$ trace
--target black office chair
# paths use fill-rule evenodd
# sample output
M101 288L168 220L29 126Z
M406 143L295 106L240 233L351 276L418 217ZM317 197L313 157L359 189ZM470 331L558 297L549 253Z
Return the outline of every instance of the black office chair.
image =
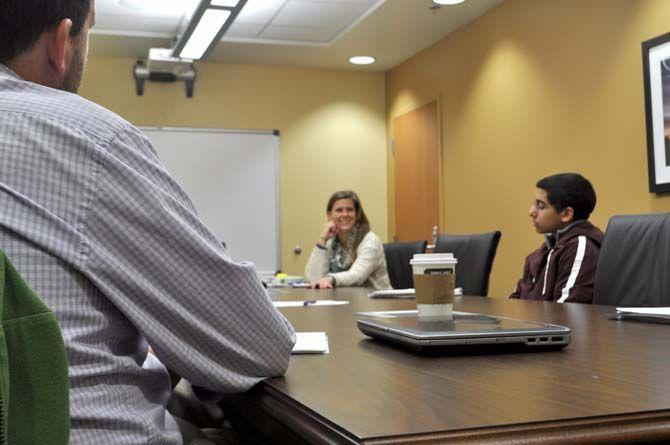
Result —
M427 241L417 241L415 242L405 242L387 243L383 245L384 249L389 277L391 284L394 289L405 289L414 287L412 269L410 262L414 254L418 254L425 253Z
M628 215L614 216L609 220L599 257L594 286L594 304L612 305L634 307L659 307L670 306L670 212L660 214Z
M434 253L452 253L458 261L456 268L456 287L461 287L464 294L471 295L488 296L489 278L493 263L501 236L500 230L486 233L477 234L455 235L447 234L439 235L436 241Z

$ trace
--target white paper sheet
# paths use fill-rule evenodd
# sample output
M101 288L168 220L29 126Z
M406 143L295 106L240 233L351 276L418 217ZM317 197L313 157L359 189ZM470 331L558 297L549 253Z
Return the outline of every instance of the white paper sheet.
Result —
M410 299L415 298L415 289L410 288L408 289L400 289L380 290L374 291L368 294L368 297L373 298L406 299ZM462 288L459 287L454 289L454 294L457 296L462 295Z
M344 305L349 304L349 301L333 300L309 300L303 301L299 300L297 301L277 301L273 302L274 306L279 308L284 307L301 307L324 306L331 306Z
M625 314L651 316L666 317L670 317L670 307L617 307L616 309L618 313Z
M416 309L414 310L408 310L386 311L364 312L357 312L355 315L383 318L395 318L399 316L410 315L419 313Z
M325 354L329 353L328 339L325 332L296 332L297 341L292 350L292 354L311 354L320 353Z

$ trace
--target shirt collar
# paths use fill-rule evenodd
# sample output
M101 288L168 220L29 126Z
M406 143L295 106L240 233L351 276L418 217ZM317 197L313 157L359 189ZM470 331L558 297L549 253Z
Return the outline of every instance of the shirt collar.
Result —
M4 64L0 63L0 76L13 77L11 78L21 79L21 77L15 72Z
M574 227L585 222L587 220L578 220L571 223L562 229L557 230L555 235L551 233L545 235L545 242L548 248L551 249L555 246L561 236L565 235L569 231Z

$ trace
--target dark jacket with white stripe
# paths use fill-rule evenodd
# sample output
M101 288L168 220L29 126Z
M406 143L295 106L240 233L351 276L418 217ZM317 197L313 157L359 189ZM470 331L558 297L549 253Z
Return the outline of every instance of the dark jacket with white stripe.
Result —
M602 231L587 221L583 220L575 222L564 229L559 231L556 236L546 235L545 243L526 258L523 274L510 298L515 298L564 302L592 303L595 273L601 246L604 235Z

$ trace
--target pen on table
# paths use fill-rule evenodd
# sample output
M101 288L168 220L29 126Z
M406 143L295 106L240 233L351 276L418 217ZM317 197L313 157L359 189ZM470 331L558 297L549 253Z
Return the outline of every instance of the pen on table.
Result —
M307 306L316 304L316 300L308 300L303 302L303 306Z

